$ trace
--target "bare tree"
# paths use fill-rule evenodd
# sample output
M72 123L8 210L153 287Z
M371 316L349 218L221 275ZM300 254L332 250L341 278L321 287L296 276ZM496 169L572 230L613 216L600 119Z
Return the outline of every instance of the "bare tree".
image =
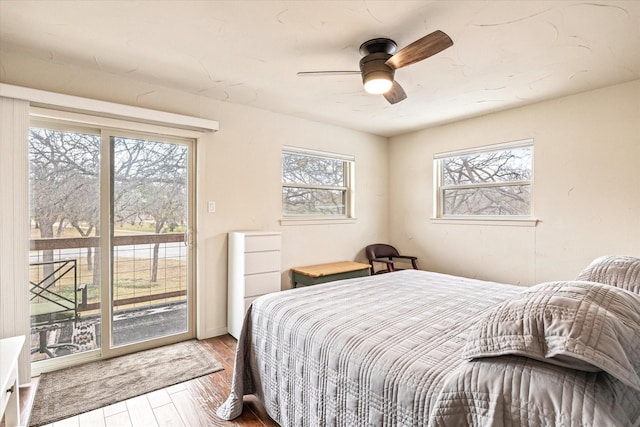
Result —
M68 225L82 237L99 236L100 176L100 135L75 131L63 131L35 127L30 129L29 141L30 150L31 208L32 220L40 231L40 238L58 238ZM186 224L187 178L187 148L181 145L118 137L113 139L114 222L133 224L147 222L152 224L155 233L175 230L177 226ZM92 251L89 247L87 254L87 263L90 269L94 264L94 283L98 283L99 264L92 260ZM159 244L155 244L151 281L157 281L158 256ZM43 254L44 261L53 261L53 253L50 249ZM93 257L99 257L97 247Z
M30 203L32 220L40 232L40 238L60 237L67 223L73 226L84 236L89 235L94 228L98 218L96 200L99 193L98 173L100 140L99 135L77 132L68 132L34 127L30 129L29 138L30 177L31 184ZM53 262L53 250L44 250L43 262ZM52 264L45 264L44 269L45 277L53 272ZM91 264L91 252L89 248L86 261ZM82 233L83 227L89 228L88 232Z
M176 225L186 225L187 187L187 148L181 145L132 139L116 138L114 148L114 180L115 184L114 215L120 222L139 223L147 221L153 226L155 234L175 230ZM159 243L155 243L153 250L151 281L157 282Z
M329 214L344 213L345 205L345 191L340 188L345 188L345 169L344 162L340 160L302 155L291 153L283 153L282 157L283 179L285 186L283 192L283 204L287 213L316 214Z
M443 159L443 183L446 188L444 196L445 212L457 215L518 215L524 210L528 211L530 200L529 194L530 188L528 183L522 181L529 181L531 177L530 161L531 150L527 148L514 149L460 156Z

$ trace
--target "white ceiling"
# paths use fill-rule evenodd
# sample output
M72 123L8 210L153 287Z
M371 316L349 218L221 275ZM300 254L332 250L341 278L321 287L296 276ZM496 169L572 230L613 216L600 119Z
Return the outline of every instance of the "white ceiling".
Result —
M47 61L99 70L186 91L222 101L246 105L386 136L391 136L442 123L640 78L640 1L362 1L34 1L0 0L0 50L13 54L25 54ZM409 98L395 105L388 104L382 96L365 94L359 76L297 77L296 72L318 70L358 70L360 43L375 37L389 37L402 47L439 28L453 38L454 46L430 58L396 71L396 79L404 88ZM5 80L6 71L0 67L0 80Z

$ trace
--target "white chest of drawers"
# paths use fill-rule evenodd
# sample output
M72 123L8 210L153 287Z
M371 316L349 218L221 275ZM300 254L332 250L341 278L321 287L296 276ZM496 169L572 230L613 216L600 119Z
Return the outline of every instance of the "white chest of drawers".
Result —
M256 297L269 293L280 291L281 285L281 233L277 232L251 231L236 231L228 233L228 302L227 329L229 333L237 339L239 337L244 317L248 308Z

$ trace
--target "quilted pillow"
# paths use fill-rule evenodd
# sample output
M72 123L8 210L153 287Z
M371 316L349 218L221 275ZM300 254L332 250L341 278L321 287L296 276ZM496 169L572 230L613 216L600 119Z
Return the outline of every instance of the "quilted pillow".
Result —
M595 259L590 265L579 274L576 280L598 282L622 288L640 294L640 259L627 256L604 256Z
M463 351L463 358L470 360L480 358L504 355L518 355L574 369L593 372L603 370L629 386L640 391L640 296L628 291L600 283L575 281L545 283L529 288L517 296L502 303L489 311L472 329Z

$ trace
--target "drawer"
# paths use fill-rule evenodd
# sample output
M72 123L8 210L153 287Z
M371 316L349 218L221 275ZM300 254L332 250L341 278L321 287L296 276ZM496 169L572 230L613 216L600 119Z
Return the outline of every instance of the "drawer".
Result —
M3 385L0 391L0 420L4 419L3 418L3 414L5 409L5 406L8 402L11 396L10 396L12 392L8 389L13 385L14 385L15 379L11 378L6 378L6 385L7 386ZM5 378L2 378L2 381L5 382ZM13 375L13 370L9 373ZM4 423L1 424L4 426Z
M267 251L280 250L281 246L281 238L280 234L268 234L266 235L252 235L246 236L245 241L245 252L254 252Z
M245 275L245 297L257 296L273 292L280 291L281 283L280 271L275 271L277 272L263 273L252 275Z
M5 421L0 424L4 427L6 422L8 426L18 425L13 422L19 422L20 412L20 406L18 394L18 358L21 347L10 348L8 347L2 347L0 350L0 371L0 377L5 376L0 379L0 421ZM4 415L5 410L8 412Z
M280 251L271 251L267 252L259 252L245 253L245 274L251 274L280 271L281 257Z

